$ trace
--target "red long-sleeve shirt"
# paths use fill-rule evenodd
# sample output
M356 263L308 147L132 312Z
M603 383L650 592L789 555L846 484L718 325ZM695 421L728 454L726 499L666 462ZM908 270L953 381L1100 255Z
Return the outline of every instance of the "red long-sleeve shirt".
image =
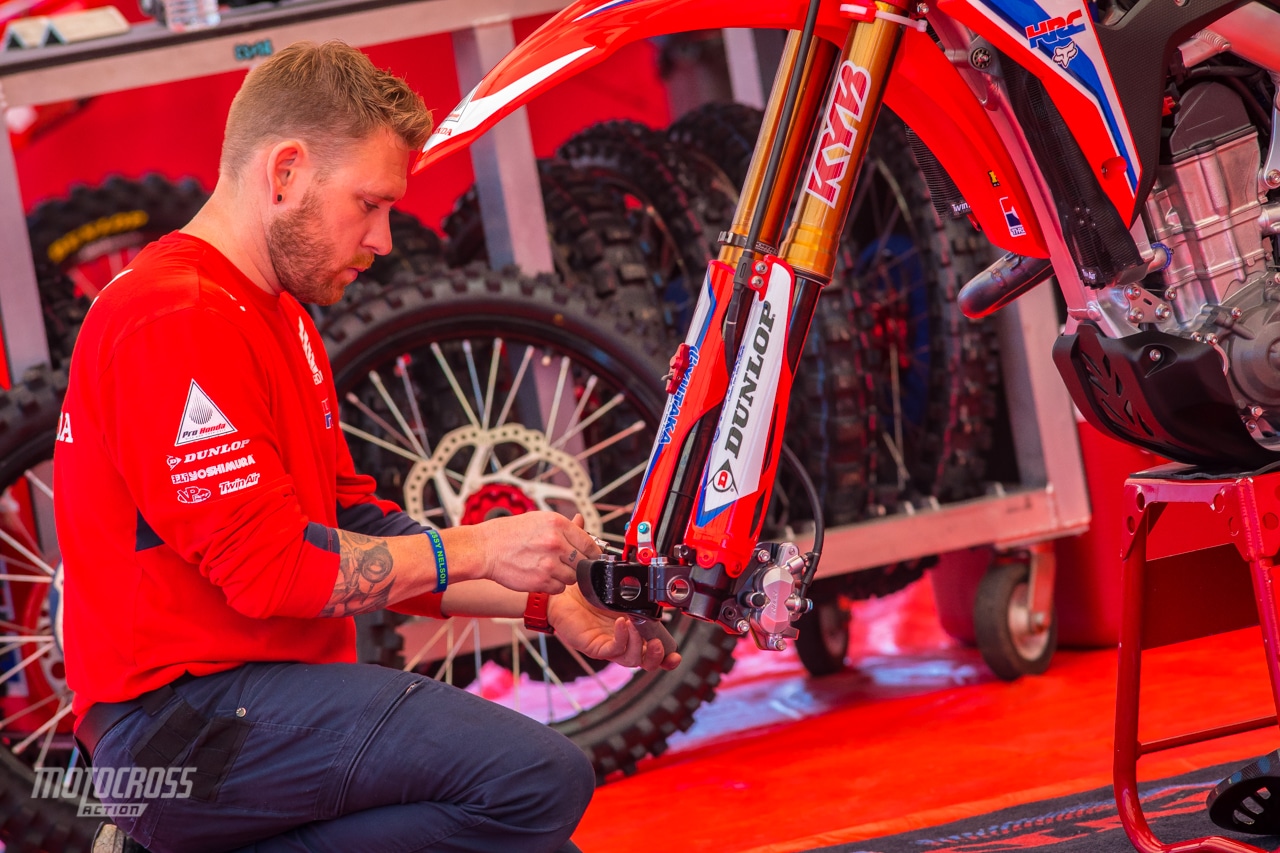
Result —
M337 527L388 535L422 530L394 506L373 496L373 479L357 474L338 423L338 401L318 333L304 308L291 295L268 295L205 242L176 232L147 247L96 299L78 336L54 459L55 512L65 570L63 651L77 715L96 702L127 700L168 683L182 674L206 675L252 661L340 662L354 660L354 626L351 618L315 618L332 594L339 566Z

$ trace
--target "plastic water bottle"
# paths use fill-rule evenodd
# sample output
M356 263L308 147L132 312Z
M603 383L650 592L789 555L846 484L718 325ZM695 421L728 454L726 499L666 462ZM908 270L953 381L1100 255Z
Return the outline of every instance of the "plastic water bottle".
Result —
M217 0L163 0L163 4L166 26L173 31L182 32L216 26L221 21Z

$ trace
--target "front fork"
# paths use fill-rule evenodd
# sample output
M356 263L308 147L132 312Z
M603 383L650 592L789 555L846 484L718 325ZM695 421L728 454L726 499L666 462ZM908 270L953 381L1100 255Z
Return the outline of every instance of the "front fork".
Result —
M791 623L810 607L804 593L818 554L802 554L794 544L759 542L780 456L791 388L822 288L830 281L855 181L861 169L903 25L876 14L901 14L893 4L878 3L863 9L841 52L818 39L805 51L796 32L789 38L733 225L718 259L709 266L690 329L671 361L666 404L621 554L579 566L579 586L597 605L651 619L667 606L741 634L750 631L760 648L779 649L797 632ZM764 177L769 150L776 140L783 146L774 186L786 190L768 193ZM791 74L801 74L800 94L789 122L782 122L784 93ZM796 200L790 227L780 250L774 251L795 187ZM756 245L747 245L751 222L760 216ZM829 79L825 100L818 98L819 81Z

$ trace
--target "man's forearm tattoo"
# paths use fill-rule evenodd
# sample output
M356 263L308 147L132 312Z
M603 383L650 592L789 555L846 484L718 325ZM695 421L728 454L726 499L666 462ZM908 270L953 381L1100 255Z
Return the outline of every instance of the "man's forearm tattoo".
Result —
M330 601L321 612L322 617L348 616L383 609L388 605L394 581L392 574L395 563L384 539L339 530L340 556L340 569Z

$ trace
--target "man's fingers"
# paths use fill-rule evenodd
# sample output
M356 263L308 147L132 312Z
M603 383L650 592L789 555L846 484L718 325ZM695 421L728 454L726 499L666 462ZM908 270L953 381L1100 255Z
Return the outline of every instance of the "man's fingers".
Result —
M580 558L595 559L600 556L601 550L593 537L577 526L571 526L566 529L565 537L571 548L578 552L574 562Z

